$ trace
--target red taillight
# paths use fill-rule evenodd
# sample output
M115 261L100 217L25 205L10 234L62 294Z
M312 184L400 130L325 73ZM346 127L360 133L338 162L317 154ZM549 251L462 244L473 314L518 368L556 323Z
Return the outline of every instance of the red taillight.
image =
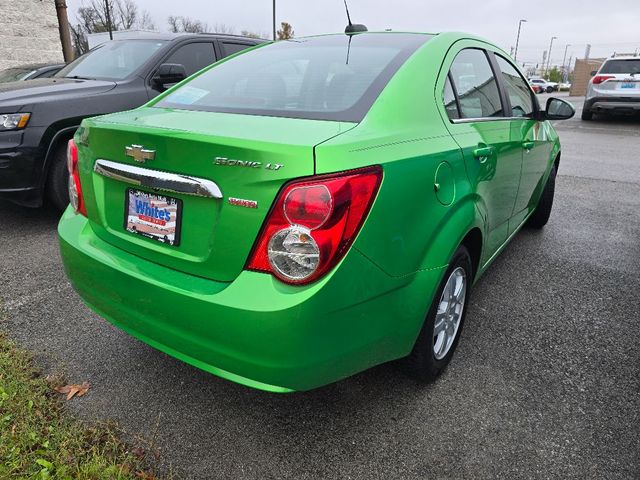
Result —
M616 76L601 75L597 75L592 79L592 83L596 85L600 84L606 81L607 80L616 78L614 77Z
M81 214L87 216L78 170L78 150L73 139L71 139L68 144L67 153L67 166L69 174L68 187L70 203L76 212Z
M303 284L313 282L331 270L344 256L354 240L362 225L376 196L382 177L382 167L377 166L336 174L324 175L292 182L285 186L277 198L252 251L246 269L270 273L286 283Z

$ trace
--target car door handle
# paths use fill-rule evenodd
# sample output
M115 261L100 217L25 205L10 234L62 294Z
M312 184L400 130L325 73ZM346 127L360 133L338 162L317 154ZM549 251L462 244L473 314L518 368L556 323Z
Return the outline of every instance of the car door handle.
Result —
M526 141L522 143L522 147L526 150L529 151L534 148L535 144L533 141Z
M495 148L491 146L486 146L484 147L480 147L473 150L473 156L477 159L478 159L480 163L485 163L488 157L489 157L494 154Z

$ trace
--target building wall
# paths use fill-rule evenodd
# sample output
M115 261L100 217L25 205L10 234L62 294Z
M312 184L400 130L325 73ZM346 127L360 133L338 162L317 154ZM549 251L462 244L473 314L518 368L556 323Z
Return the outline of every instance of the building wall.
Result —
M582 96L586 95L587 87L591 77L591 72L599 69L605 59L577 59L575 64L573 80L570 92L570 96Z
M0 0L0 69L30 63L63 63L63 57L54 0Z

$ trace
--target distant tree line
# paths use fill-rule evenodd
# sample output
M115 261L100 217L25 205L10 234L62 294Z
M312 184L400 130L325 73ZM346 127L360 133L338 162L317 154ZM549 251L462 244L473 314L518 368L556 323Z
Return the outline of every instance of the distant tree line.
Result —
M157 30L148 10L141 10L133 0L86 0L76 13L77 23L71 26L72 39L76 57L89 50L87 35L97 33L112 31L137 29L142 30ZM235 28L222 23L209 24L201 20L183 16L168 16L167 21L169 31L175 33L209 33L236 34ZM293 38L294 31L290 23L282 22L281 27L277 32L278 41ZM253 38L268 38L268 34L246 30L240 30L241 35Z
M76 57L88 51L87 34L105 32L109 31L110 26L112 31L136 29L147 30L155 30L156 27L148 11L140 9L133 0L89 0L80 7L76 14L78 23L71 26L72 39Z

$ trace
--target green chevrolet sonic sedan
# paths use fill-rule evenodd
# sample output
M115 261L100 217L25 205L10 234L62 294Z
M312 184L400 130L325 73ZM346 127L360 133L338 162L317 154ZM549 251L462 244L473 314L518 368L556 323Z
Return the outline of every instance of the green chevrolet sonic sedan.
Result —
M385 32L318 36L268 44L218 62L135 110L85 120L68 147L71 204L59 223L60 248L66 271L77 292L92 309L118 327L159 350L213 374L255 388L278 392L312 389L339 380L378 364L402 358L409 371L425 382L435 379L449 363L459 340L473 284L524 224L541 229L550 217L561 145L549 120L571 118L574 108L560 99L550 99L543 111L525 78L506 53L482 39L459 33L426 34Z

